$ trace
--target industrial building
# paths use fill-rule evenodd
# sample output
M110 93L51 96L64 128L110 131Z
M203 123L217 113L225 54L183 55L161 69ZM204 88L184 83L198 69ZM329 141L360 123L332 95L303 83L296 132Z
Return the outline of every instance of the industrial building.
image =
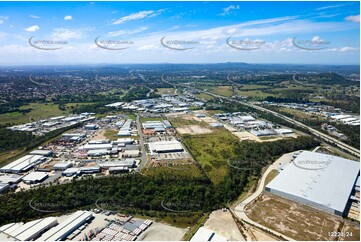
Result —
M69 235L75 230L93 218L93 214L91 212L85 211L77 211L71 215L65 220L57 225L46 232L39 238L38 237L37 241L58 241L65 240L67 237Z
M41 155L27 155L15 161L10 163L5 166L0 168L0 172L9 173L20 173L25 172L29 170L35 166L35 165L39 164L44 161L45 157L44 157Z
M201 226L193 236L190 241L192 242L207 241L212 241L216 242L221 241L227 241L227 238L222 236L218 234L214 231Z
M55 164L53 167L54 170L65 170L73 166L73 163L69 162L62 162Z
M335 156L319 153L307 151L303 151L299 155L295 156L293 162L291 163L267 185L265 190L273 194L310 206L323 211L337 215L344 216L347 212L349 204L349 199L358 178L360 170L360 166L359 162L354 161Z
M117 160L109 161L98 161L97 164L100 167L104 169L108 169L112 167L121 167L134 168L136 164L136 163L135 159L128 158L128 159Z
M0 194L4 193L8 191L10 187L10 185L6 183L0 183Z
M183 152L184 150L184 149L180 142L175 140L171 141L164 141L152 142L147 145L149 145L149 149L151 152L152 153L160 153L179 152Z
M38 155L47 156L51 156L53 153L53 151L49 150L34 150L32 151L28 154L33 155Z
M35 171L37 172L32 172L27 175L23 177L23 182L27 184L32 184L39 183L43 181L50 176L45 172L41 172Z
M0 226L0 231L8 235L12 236L12 238L17 240L24 241L30 241L38 238L42 233L58 224L58 221L53 217L48 217L46 218L40 219L25 223L26 224L20 223L13 223L5 225L1 227Z

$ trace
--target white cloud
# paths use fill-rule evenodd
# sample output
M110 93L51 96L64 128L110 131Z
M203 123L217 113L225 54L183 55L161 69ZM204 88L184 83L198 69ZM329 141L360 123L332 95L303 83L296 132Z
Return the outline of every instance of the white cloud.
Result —
M360 15L350 15L352 16L347 16L345 19L345 20L357 23L361 22L360 21Z
M231 5L223 9L223 11L220 15L224 16L229 14L233 11L231 10L235 10L240 9L239 5Z
M125 30L113 31L108 33L108 36L112 36L113 37L123 35L129 35L139 33L144 31L148 29L148 27L142 27L137 29L131 30Z
M342 7L348 5L346 4L339 4L337 5L331 5L318 8L315 10L322 10L336 8Z
M40 29L38 25L34 25L32 26L31 26L25 29L25 31L30 32L34 32L39 30Z
M53 39L60 40L79 39L83 38L86 30L84 29L75 29L59 28L55 28L51 35Z
M334 52L342 52L340 53L348 52L357 51L360 49L349 46L346 46L344 47L340 47L329 49L327 50Z
M70 15L66 15L65 17L64 15L64 20L68 21L72 20L72 16Z
M117 20L113 21L113 24L121 24L125 22L133 20L137 20L147 18L154 17L162 13L165 10L159 10L155 11L153 10L150 10L146 11L142 11L125 16L122 17Z
M39 19L41 17L39 16L33 15L29 15L30 18Z
M0 24L3 24L5 21L6 20L8 19L8 16L0 16Z

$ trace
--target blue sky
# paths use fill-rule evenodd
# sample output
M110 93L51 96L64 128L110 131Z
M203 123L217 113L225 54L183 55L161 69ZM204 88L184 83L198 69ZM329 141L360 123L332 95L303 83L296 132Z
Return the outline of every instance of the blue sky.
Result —
M359 2L35 2L0 2L0 65L27 64L81 64L104 63L211 63L224 62L338 64L359 64L360 54L360 23Z

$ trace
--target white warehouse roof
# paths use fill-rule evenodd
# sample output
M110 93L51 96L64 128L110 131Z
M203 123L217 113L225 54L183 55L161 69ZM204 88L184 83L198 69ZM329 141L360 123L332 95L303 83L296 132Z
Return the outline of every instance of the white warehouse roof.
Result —
M178 151L182 151L184 150L180 142L175 140L171 141L161 141L149 143L149 147L152 152L167 152Z
M23 181L26 182L38 182L44 180L47 176L48 178L48 174L45 172L41 172L35 171L30 173L24 177L23 176Z
M40 162L40 160L44 157L40 155L27 155L23 157L1 168L0 167L0 171L7 172L13 172L17 173L22 172L31 168Z
M22 241L27 241L32 240L39 236L41 232L54 226L58 224L57 220L53 217L48 217L46 218L40 219L25 223L26 224L18 223L14 223L5 225L1 227L0 226L0 231L4 232Z
M65 220L58 225L58 226L54 227L43 234L37 241L53 241L64 240L66 236L67 236L72 232L85 223L87 219L88 219L94 216L91 212L83 211L77 211L71 215Z
M212 241L216 242L221 241L227 241L227 238L217 234L212 230L208 229L204 227L200 227L198 230L191 239L190 241L194 242L207 241Z
M112 144L87 144L78 148L80 149L78 150L93 150L106 149L110 149L112 148Z
M360 170L360 163L352 160L325 154L307 151L304 151L295 158L293 162L289 165L266 186L266 190L270 192L305 204L325 211L341 215L344 211Z

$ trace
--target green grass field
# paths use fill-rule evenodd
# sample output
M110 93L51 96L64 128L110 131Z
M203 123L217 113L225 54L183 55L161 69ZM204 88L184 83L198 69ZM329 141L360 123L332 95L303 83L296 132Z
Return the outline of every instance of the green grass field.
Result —
M90 103L69 103L65 104L65 110L60 110L58 105L53 103L31 103L20 107L21 110L31 109L31 111L23 114L20 112L12 112L8 113L0 114L0 124L4 125L5 124L9 124L14 125L31 122L52 117L66 115L70 114L74 108L85 105L92 104Z
M215 129L212 133L208 134L196 135L183 135L183 139L187 146L189 150L197 161L199 162L211 180L216 184L223 180L224 176L226 176L228 168L227 165L227 160L229 157L234 155L232 147L235 142L238 142L238 138L230 133L227 129L222 128L220 129Z
M32 104L22 106L20 109L23 110L28 109L32 109L30 112L23 114L19 112L14 112L2 114L0 116L0 124L7 124L5 123L14 124L18 124L31 122L42 119L57 116L66 115L70 113L70 109L65 111L59 109L58 105L53 103L46 103L48 104L40 103L30 103Z
M199 98L206 100L206 101L214 99L214 97L210 95L203 93L199 94L194 95L197 96Z
M189 165L181 165L172 167L168 167L162 166L164 167L158 167L146 168L142 170L142 174L149 176L161 176L168 177L172 176L193 177L201 177L202 175L198 168L195 164L191 164Z
M156 92L159 94L174 94L175 88L157 88Z
M205 122L204 121L200 122L193 119L187 119L180 117L176 117L178 118L170 118L169 120L173 126L174 127L176 128L181 127L188 125L199 125L204 127L208 127L209 125Z

